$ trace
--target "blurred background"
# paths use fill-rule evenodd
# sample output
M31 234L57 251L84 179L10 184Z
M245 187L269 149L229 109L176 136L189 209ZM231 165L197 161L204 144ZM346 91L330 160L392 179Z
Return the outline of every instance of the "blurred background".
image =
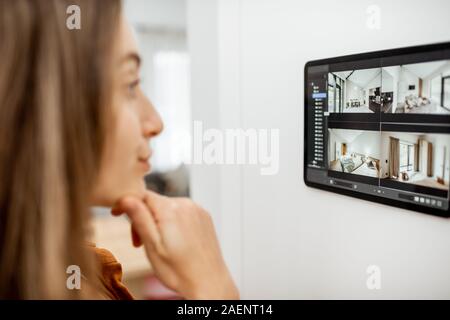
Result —
M306 61L364 52L450 41L450 2L446 0L413 1L363 0L333 1L259 0L125 0L125 11L135 30L143 58L142 76L144 89L162 116L165 126L165 132L155 140L153 161L154 172L146 178L148 187L169 195L188 195L212 213L226 261L240 289L243 298L260 299L333 299L450 298L450 221L444 219L364 201L308 188L303 184L303 69ZM262 176L258 166L245 165L235 166L188 165L192 138L191 127L194 120L201 120L206 128L247 128L280 129L280 171L274 176ZM164 290L155 280L142 250L132 249L128 223L122 218L111 218L105 210L97 209L96 222L97 244L112 251L123 265L124 280L137 298L175 298L174 294ZM381 270L381 290L367 290L367 267L376 264ZM370 19L378 11L378 20Z

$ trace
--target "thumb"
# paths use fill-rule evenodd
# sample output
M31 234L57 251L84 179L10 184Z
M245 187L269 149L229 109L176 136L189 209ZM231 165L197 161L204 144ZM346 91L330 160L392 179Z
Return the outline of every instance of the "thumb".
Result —
M142 242L152 250L158 248L161 242L161 236L153 216L150 210L142 200L130 196L122 199L118 202L116 208L117 210L125 213L130 218L132 226L132 236L134 240L140 239Z

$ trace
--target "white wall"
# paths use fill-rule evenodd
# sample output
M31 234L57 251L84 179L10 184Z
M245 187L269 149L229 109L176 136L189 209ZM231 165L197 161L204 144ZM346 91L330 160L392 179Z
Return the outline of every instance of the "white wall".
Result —
M184 30L186 27L186 0L124 0L124 6L127 16L131 23L160 30L173 29Z
M412 95L418 97L419 91L419 77L413 74L403 67L401 67L400 70L400 74L398 88L399 86L398 95L398 102L400 103L404 103L407 96ZM415 86L413 90L409 90L409 85L413 85Z
M349 155L353 152L374 158L380 160L380 132L376 131L365 131L359 135L352 141L350 143L348 147L349 149Z
M339 147L342 142L347 143L347 154L351 156L352 152L368 156L379 160L381 155L380 152L380 131L363 131L359 130L339 129L329 129L329 146L331 149L335 149L334 146L337 142ZM334 156L333 154L333 158L329 157L330 160L335 160Z
M389 66L391 67L386 67L382 68L382 86L383 86L382 90L383 92L387 92L391 91L395 94L393 94L392 105L392 114L393 112L394 114L398 104L398 86L400 74L400 66ZM392 78L391 83L392 81L392 88L389 88L389 81L387 84L388 89L387 87L385 90L385 80L384 76L385 74L388 78Z
M358 86L350 80L346 80L345 83L345 92L346 98L344 102L345 103L344 108L347 108L346 103L353 99L358 99L356 100L360 101L361 105L364 105L364 99L366 102L366 104L368 104L367 100L364 95L364 89Z
M382 92L393 92L394 88L394 83L393 78L390 74L390 73L385 70L385 68L383 68L382 71Z
M209 119L209 124L217 127L280 128L280 172L273 176L260 176L258 168L249 165L237 168L199 167L192 173L194 197L216 211L220 235L226 258L239 282L243 298L450 298L450 221L444 219L355 199L306 187L303 182L303 66L309 60L362 52L450 40L450 2L442 0L418 1L357 0L341 1L324 0L319 5L313 1L281 0L188 0L188 24L192 53L194 118ZM366 28L366 8L377 3L382 10L380 31ZM382 290L367 290L367 267L373 263L381 268ZM330 21L339 21L340 36L330 36ZM422 23L401 23L401 21L416 21L420 15Z
M335 133L335 129L328 129L329 136L328 137L328 161L330 162L335 160L341 156L341 148L342 142L344 142L341 137L337 136Z

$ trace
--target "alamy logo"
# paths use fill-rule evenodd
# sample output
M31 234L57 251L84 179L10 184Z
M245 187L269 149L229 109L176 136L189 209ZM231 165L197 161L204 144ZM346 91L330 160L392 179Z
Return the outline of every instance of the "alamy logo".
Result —
M193 159L187 162L195 164L218 165L242 165L246 164L253 165L260 165L260 175L274 175L278 173L279 169L279 129L229 129L221 130L213 128L204 129L202 121L194 121L193 136Z
M366 282L367 288L370 290L380 290L381 288L381 270L379 266L375 265L372 265L368 267L366 271L369 276Z
M66 272L69 275L66 281L66 285L67 289L72 290L80 290L81 288L81 270L79 266L77 265L71 265L67 267Z
M71 5L67 7L66 12L69 15L66 20L66 27L70 30L80 30L81 28L81 10L79 6L77 5Z
M366 10L367 15L368 15L366 23L367 28L373 30L380 30L381 28L381 8L377 5L370 5Z

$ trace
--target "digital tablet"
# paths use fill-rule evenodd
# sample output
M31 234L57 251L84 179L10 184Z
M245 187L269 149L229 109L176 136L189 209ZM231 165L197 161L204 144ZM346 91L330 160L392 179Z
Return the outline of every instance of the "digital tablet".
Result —
M450 214L449 199L450 161L450 42L437 44L380 51L312 61L306 63L304 71L304 181L308 186L388 205L446 217Z

